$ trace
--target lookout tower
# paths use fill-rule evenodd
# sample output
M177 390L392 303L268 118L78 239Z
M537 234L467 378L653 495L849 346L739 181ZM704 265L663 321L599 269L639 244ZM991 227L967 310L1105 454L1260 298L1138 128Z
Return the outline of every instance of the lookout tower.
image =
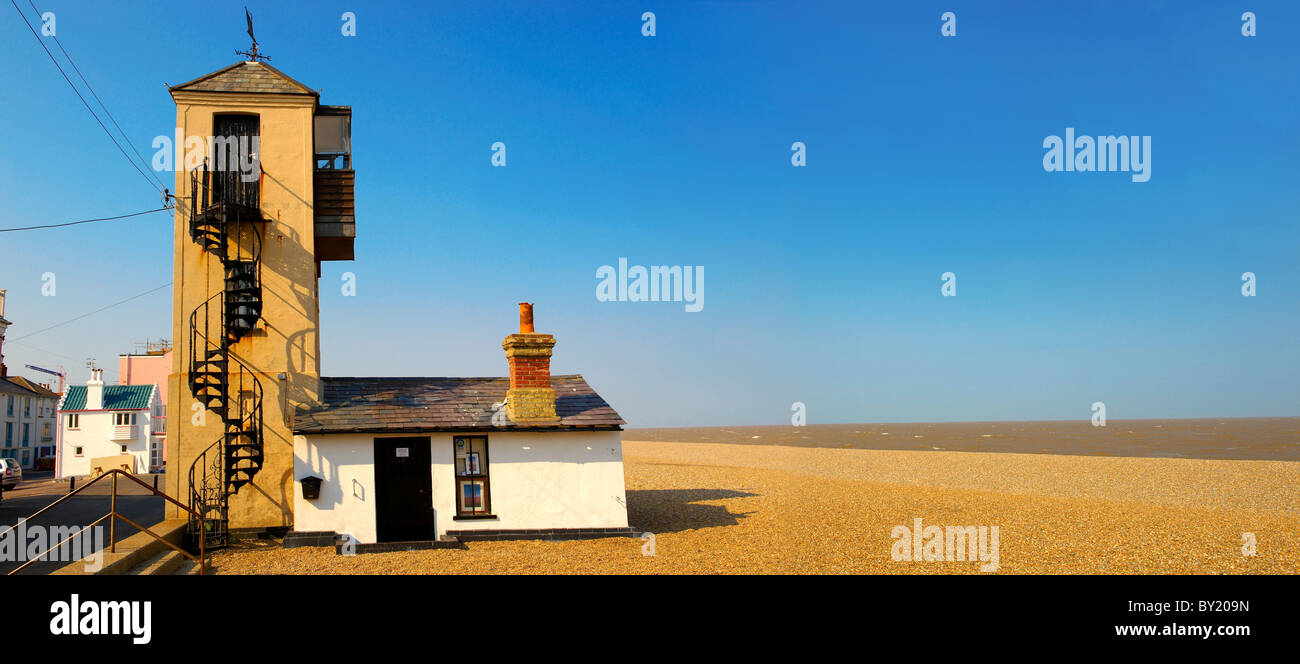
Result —
M178 154L175 188L173 327L175 351L167 388L173 412L167 452L166 492L206 515L209 545L223 545L229 530L292 526L294 498L292 415L297 407L316 403L320 397L318 281L321 261L352 260L355 225L350 136L351 107L320 105L318 93L255 57L170 88L177 110ZM168 517L180 517L179 509L168 506Z

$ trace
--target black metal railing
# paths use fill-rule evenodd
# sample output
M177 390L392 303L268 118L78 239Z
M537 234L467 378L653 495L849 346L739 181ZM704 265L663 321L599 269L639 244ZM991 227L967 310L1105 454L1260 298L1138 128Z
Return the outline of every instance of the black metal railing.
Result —
M39 555L31 557L25 562L6 574L13 575L56 551L78 537L86 534L107 519L109 528L108 546L110 552L116 553L116 521L120 520L159 541L197 563L201 574L206 574L207 559L205 538L199 538L197 556L158 535L151 530L117 511L117 479L120 475L149 490L152 494L163 498L188 514L191 520L197 521L200 532L206 528L204 516L141 480L125 470L115 468L106 471L22 520L28 521L52 509L107 477L112 477L109 512L84 528L80 529L58 543L52 545ZM7 537L14 526L0 534L0 538Z
M209 253L220 258L223 271L223 288L193 310L190 319L189 387L195 399L222 419L223 434L196 458L189 470L191 512L203 518L191 517L190 533L210 546L221 546L228 542L228 499L259 472L263 461L262 387L251 368L232 355L232 346L255 328L262 315L261 255L262 237L255 223L265 221L257 206L256 189L239 189L227 172L216 177L204 166L191 173L190 233L193 240Z

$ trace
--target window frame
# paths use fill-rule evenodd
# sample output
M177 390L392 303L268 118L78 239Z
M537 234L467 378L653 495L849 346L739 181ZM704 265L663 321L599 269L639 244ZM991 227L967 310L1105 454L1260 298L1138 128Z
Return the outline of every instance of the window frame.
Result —
M490 474L491 470L489 437L484 435L458 435L453 437L452 446L453 458L452 469L456 511L454 519L484 519L497 518L492 510ZM466 445L465 457L467 470L469 455L476 453L474 441L482 440L482 457L479 461L479 473L472 474L459 472L458 462L459 458L457 449L459 441L464 441ZM481 482L483 487L482 508L467 510L463 504L463 483L473 483Z
M79 413L68 413L67 426L67 430L79 430Z

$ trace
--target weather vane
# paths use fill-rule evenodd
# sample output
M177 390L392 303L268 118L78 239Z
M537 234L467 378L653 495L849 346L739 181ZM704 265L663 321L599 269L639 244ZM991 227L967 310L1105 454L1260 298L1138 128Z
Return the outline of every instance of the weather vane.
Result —
M246 6L245 11L247 23L247 32L252 40L252 44L249 51L236 51L236 54L247 56L251 61L266 60L270 60L269 56L261 55L259 51L258 43L254 34L252 17Z

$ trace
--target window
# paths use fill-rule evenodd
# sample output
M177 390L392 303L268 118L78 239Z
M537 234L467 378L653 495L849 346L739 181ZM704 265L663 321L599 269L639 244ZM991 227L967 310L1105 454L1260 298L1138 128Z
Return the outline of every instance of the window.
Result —
M120 452L124 454L127 453L127 446L126 444L122 444L121 446L120 444Z
M82 456L83 452L83 447L81 446L76 446L74 449L75 456Z
M123 412L121 413L114 413L114 425L120 426L123 425L130 425L135 424L135 420L136 416L135 413L127 413Z
M14 412L14 405L15 401L14 396L11 395L7 397L7 416L13 416Z
M29 435L30 425L24 422L22 430L22 446L25 447L29 446L30 439Z
M78 429L79 425L79 415L75 413L67 415L67 429Z
M161 472L164 466L163 457L163 443L159 440L153 440L150 446L150 472Z
M24 417L30 416L31 412L31 399L24 396L23 403L23 413Z
M457 510L458 516L486 516L491 514L489 490L489 468L487 437L454 437L454 451L456 482Z
M5 422L5 446L8 447L12 446L13 436L13 422Z
M151 419L152 431L155 433L166 433L167 429L167 410L165 405L160 404L155 407L153 416Z
M232 114L215 114L213 118L213 136L217 139L212 148L211 202L223 202L256 207L260 204L259 191L259 177L247 177L249 166L257 163L259 149L260 123L258 115Z

